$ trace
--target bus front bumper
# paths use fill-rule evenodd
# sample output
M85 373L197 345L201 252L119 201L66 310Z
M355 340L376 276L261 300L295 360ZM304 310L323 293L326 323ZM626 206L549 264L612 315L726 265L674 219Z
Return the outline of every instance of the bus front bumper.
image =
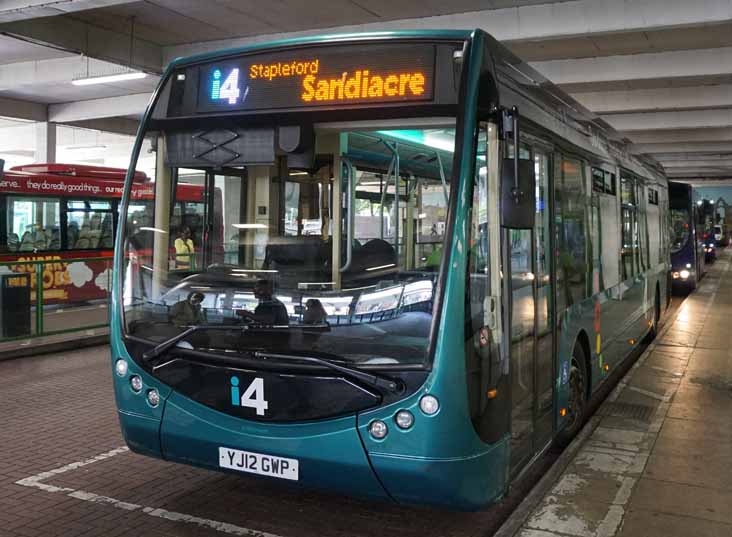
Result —
M299 469L297 485L382 500L390 499L373 472L358 435L355 416L315 422L283 425L246 421L219 412L185 398L173 392L166 402L160 430L160 442L162 457L168 460L236 473L245 477L253 474L223 468L220 464L220 448L236 450L276 457L297 460ZM292 480L264 477L268 479L293 484Z

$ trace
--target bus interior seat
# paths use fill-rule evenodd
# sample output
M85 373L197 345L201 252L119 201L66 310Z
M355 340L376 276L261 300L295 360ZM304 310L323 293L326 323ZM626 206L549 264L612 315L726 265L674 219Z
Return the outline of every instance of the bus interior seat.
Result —
M8 234L7 241L7 246L8 250L13 252L18 251L20 244L20 240L18 234L12 232Z
M393 245L382 239L372 239L367 242L358 248L354 247L352 254L352 262L348 272L351 273L361 273L373 268L382 266L393 265L392 267L384 267L392 269L396 268L397 262L396 251Z

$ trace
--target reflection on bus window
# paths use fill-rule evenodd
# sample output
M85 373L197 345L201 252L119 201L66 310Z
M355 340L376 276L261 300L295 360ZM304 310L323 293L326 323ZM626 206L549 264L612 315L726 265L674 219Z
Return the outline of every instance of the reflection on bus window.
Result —
M142 219L152 220L152 208L132 200L127 213L125 296L127 328L141 337L150 337L158 322L167 323L168 309L195 291L201 291L209 323L238 324L247 321L262 324L255 312L263 299L254 293L256 282L272 287L272 298L287 309L289 337L275 338L250 330L246 345L258 348L326 352L360 362L373 357L372 341L376 328L383 344L376 357L389 363L419 363L424 361L432 316L433 293L443 251L454 146L453 126L417 130L353 131L339 133L342 145L331 154L319 153L313 162L282 155L269 165L191 169L162 168L157 173L156 189L170 190L170 205L152 202L155 211L170 215L169 222L155 217L153 226L140 226ZM191 228L193 248L192 261L185 269L177 263L175 241L183 225ZM205 186L200 201L191 198L186 183ZM295 331L304 326L322 331L302 334ZM213 342L227 348L232 342L221 339Z
M671 250L673 254L681 250L687 243L690 233L690 223L689 212L685 209L671 209L670 213L671 215Z

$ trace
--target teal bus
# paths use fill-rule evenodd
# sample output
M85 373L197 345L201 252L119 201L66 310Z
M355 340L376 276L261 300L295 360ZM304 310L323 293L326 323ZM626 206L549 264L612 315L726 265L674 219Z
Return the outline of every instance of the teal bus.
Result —
M582 426L591 397L645 337L653 337L666 304L669 273L667 181L655 163L631 155L621 136L484 32L476 31L401 31L300 38L176 59L168 66L144 116L133 151L120 218L129 218L130 192L140 153L155 155L154 204L149 227L118 226L111 343L115 394L123 437L134 452L181 463L373 499L471 510L495 501L554 442L567 442ZM196 183L205 189L200 234L192 238L175 212L177 186ZM175 263L179 242L195 262Z

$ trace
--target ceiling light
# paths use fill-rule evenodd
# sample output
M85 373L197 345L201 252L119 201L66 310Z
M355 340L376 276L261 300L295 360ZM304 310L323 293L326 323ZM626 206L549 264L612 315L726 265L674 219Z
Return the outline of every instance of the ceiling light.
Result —
M147 77L147 74L142 72L126 72L126 73L89 77L77 79L71 81L72 85L79 86L110 83L140 79Z
M257 223L241 223L237 224L232 224L232 226L238 229L266 229L269 227L265 224Z

